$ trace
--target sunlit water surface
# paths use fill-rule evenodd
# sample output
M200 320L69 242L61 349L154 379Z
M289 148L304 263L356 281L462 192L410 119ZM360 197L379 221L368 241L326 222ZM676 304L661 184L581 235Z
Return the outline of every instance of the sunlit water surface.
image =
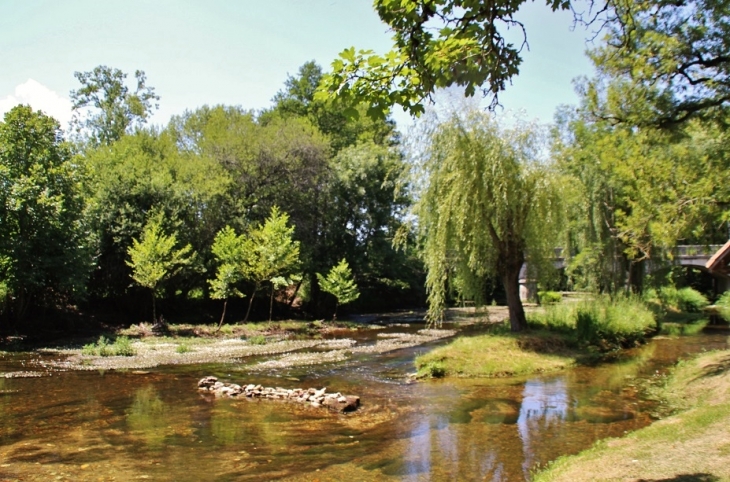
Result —
M411 349L334 365L264 374L248 372L245 365L214 365L156 368L147 373L54 372L50 377L0 379L0 480L117 480L209 481L264 480L393 480L416 481L527 480L534 469L564 454L576 453L600 438L619 436L650 423L655 403L641 398L637 380L650 378L680 357L703 350L727 348L728 332L720 331L695 337L656 340L636 351L628 361L593 368L583 367L551 375L521 379L432 381L410 384L405 381L415 355L425 348ZM213 400L197 392L196 380L211 373L225 381L287 387L321 387L362 397L363 407L353 414L343 415L298 404L263 400ZM37 356L9 354L0 360L0 372L38 369Z

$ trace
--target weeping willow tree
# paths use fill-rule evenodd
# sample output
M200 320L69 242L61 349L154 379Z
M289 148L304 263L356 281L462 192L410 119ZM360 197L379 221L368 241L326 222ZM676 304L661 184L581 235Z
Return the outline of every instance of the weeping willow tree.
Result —
M497 277L503 284L508 302L511 330L517 332L526 328L525 314L519 294L519 276L523 263L527 260L531 277L545 276L552 268L551 263L560 230L560 191L557 179L547 164L540 160L541 136L538 127L521 124L509 129L502 129L488 114L476 109L464 113L451 115L447 121L437 123L430 131L427 147L422 151L418 165L423 188L416 209L424 262L427 269L428 315L430 322L442 322L449 288L457 287L461 295L483 303L486 282Z

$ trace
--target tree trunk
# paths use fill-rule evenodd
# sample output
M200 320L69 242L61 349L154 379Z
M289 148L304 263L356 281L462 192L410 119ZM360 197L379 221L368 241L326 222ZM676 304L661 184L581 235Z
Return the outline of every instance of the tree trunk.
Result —
M272 282L271 288L270 303L269 318L269 322L273 321L272 320L273 305L274 291L274 285Z
M222 314L218 327L216 331L220 331L221 328L224 321L225 316L226 312L227 304L228 299L226 298L224 301L224 305Z
M525 315L519 292L519 276L521 265L516 269L510 269L502 276L502 280L506 294L509 312L510 326L512 332L520 332L527 328L527 324Z
M337 311L339 303L338 299L336 302L335 309L333 316L333 320L331 321L335 322L336 320Z
M251 309L254 297L257 291L258 287L259 286L255 286L254 290L249 301L249 303L245 317L243 321L244 323L247 322Z
M156 299L154 291L152 291L152 295L153 315L153 319L152 323L155 324L157 323L156 310Z
M294 301L295 301L296 297L301 286L303 282L304 277L302 277L302 278L297 284L295 290L293 294L290 298L288 302L288 308L291 309Z
M630 260L628 267L628 275L627 286L630 293L636 294L641 293L643 286L643 271L644 265L643 261L638 261Z

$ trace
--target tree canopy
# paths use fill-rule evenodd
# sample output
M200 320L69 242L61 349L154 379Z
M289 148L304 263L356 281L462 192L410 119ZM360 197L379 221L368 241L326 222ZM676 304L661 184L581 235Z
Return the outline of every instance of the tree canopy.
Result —
M462 87L468 97L479 91L492 98L492 106L498 105L498 95L519 72L523 48L527 45L528 33L516 15L524 0L501 0L486 3L472 0L421 0L406 2L395 0L374 0L374 9L394 33L392 50L384 54L347 47L332 64L332 71L324 76L318 99L334 98L348 106L366 101L370 117L384 117L393 105L398 105L414 116L424 112L424 101L429 100L436 90L454 85ZM572 9L576 23L597 29L594 37L603 37L604 42L590 54L606 76L628 79L628 84L614 84L615 93L605 94L614 101L596 108L596 114L619 121L638 122L666 127L699 115L704 116L725 112L730 101L730 24L727 19L727 6L723 0L691 0L678 2L666 0L611 0L583 3L567 0L546 0L552 11ZM516 46L505 39L504 32L510 28L522 30L523 42ZM356 117L359 113L352 108L348 113ZM648 100L652 105L646 110Z
M591 82L587 90L594 98L592 108L596 117L614 122L624 122L633 125L652 125L665 128L675 126L693 118L716 118L725 122L730 99L730 26L727 2L715 0L689 0L683 1L653 0L612 0L607 2L602 14L596 20L602 23L605 36L602 43L590 52L590 56L599 71L599 82ZM601 84L600 79L612 79L610 83Z
M393 49L382 55L369 50L344 49L333 62L331 71L323 80L321 98L334 97L347 104L365 103L369 105L367 112L370 117L384 117L393 105L400 105L408 114L419 115L424 112L423 104L438 89L455 85L463 87L466 96L472 96L478 91L492 95L494 105L498 100L498 95L518 72L522 61L521 52L527 41L524 25L514 16L525 0L488 2L469 0L421 0L406 2L395 0L375 0L374 7L381 19L393 32ZM523 31L523 43L517 46L509 42L503 34L506 28L517 28ZM547 4L554 10L569 8L570 2L566 0L548 0ZM358 112L351 110L350 115L356 116Z

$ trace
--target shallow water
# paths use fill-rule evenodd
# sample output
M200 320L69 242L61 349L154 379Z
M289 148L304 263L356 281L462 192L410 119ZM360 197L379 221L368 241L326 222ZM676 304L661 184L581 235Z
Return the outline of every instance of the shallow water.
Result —
M412 359L423 347L379 355L363 356L341 364L268 372L249 372L246 367L232 364L157 368L146 373L120 372L53 372L46 377L0 379L0 480L168 480L172 481L229 480L404 480L408 481L477 480L526 480L534 468L564 454L579 452L601 438L620 435L650 423L654 402L641 399L636 380L653 376L681 356L703 350L727 348L727 331L693 337L654 340L623 362L592 368L583 367L552 375L520 379L439 381L407 384L404 375L412 370ZM341 415L299 404L262 400L212 400L196 391L197 379L212 374L225 381L287 387L321 387L362 397L363 407L353 414ZM34 355L9 355L0 360L0 372L27 370L44 371Z

